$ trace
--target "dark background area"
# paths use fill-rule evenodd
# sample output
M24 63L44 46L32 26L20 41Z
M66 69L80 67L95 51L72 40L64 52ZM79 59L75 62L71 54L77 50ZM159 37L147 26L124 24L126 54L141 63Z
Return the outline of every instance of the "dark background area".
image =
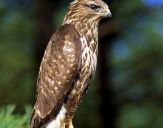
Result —
M110 7L113 17L110 19L106 19L102 20L99 29L99 54L97 72L87 95L77 112L74 119L74 126L77 128L163 128L163 45L163 0L104 0ZM48 42L53 32L61 25L69 3L73 1L70 0L0 0L0 106L6 106L10 104L15 104L16 108L15 113L23 114L25 106L29 105L32 106L35 99L35 86L39 67L42 56Z

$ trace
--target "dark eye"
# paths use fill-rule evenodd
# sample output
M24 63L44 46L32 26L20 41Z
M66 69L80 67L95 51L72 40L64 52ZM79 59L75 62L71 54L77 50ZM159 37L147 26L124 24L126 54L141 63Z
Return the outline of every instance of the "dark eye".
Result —
M100 6L93 4L91 4L90 7L92 10L99 11L100 7Z

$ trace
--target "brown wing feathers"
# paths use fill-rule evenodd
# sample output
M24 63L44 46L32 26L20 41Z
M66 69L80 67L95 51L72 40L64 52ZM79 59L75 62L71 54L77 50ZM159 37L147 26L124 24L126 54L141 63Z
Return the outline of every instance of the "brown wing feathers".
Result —
M56 117L63 104L66 99L67 94L71 91L74 82L77 77L78 77L80 68L81 60L81 47L80 36L79 34L73 25L68 24L63 26L52 36L52 37L46 49L40 68L40 69L37 86L38 84L38 93L36 102L33 113L33 117L31 121L31 128L39 128L44 125L47 120L49 121L53 119L52 118ZM52 117L50 116L53 115Z

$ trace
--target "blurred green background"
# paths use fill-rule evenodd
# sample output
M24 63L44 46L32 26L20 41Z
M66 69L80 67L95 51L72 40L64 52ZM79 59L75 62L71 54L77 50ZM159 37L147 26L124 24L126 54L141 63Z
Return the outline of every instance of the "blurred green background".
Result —
M111 19L103 19L99 28L99 61L96 75L89 90L89 92L77 112L74 119L74 126L77 128L163 128L163 0L104 0L110 5L110 9L113 15ZM49 39L52 34L61 24L67 9L68 4L73 0L0 0L0 128L27 128L32 106L35 99L35 87L39 65L45 48Z

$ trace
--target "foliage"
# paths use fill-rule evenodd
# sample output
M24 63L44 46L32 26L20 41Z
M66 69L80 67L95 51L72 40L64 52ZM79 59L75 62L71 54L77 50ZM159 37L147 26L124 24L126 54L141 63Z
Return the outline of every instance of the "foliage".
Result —
M112 77L114 85L112 87L116 94L115 99L117 106L120 106L119 111L119 116L117 119L117 128L160 128L160 126L163 126L163 122L162 117L163 113L162 108L163 104L162 102L163 94L162 96L163 88L163 66L162 68L163 62L163 44L162 42L163 38L162 34L163 32L162 25L163 17L160 15L163 11L162 9L156 10L158 9L153 9L153 11L147 15L141 14L137 17L132 18L134 19L138 19L134 21L132 20L132 24L126 28L120 36L115 40L112 51L112 57L113 73Z
M29 120L31 112L31 107L27 106L26 108L25 106L25 113L22 115L18 114L14 114L15 108L15 106L13 105L9 105L5 107L2 107L0 110L0 127L3 128L27 128L29 124Z
M29 95L31 94L31 89L32 85L34 86L31 73L33 66L34 61L33 58L33 52L31 46L33 42L32 39L32 32L33 28L31 22L33 20L29 19L30 12L25 14L24 15L23 10L20 9L18 10L15 5L9 2L10 1L6 2L2 1L1 3L0 1L0 22L1 26L0 35L0 65L1 69L0 74L0 97L1 105L6 104L18 104L22 106L25 104L30 103L30 99ZM23 95L22 97L22 93L23 91ZM17 100L18 98L19 96L19 100ZM11 8L9 7L14 6ZM10 92L13 91L12 93Z

